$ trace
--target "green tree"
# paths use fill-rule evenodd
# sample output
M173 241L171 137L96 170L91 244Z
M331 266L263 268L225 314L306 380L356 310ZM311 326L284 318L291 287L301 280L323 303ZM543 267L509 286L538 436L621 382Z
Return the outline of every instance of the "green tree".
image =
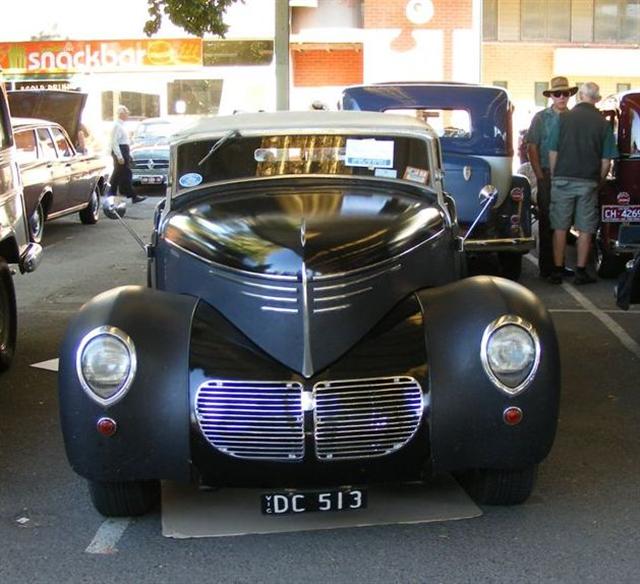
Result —
M223 37L229 28L223 20L226 9L231 5L239 1L244 2L244 0L147 0L149 6L148 10L150 17L144 26L144 31L147 37L157 33L165 16L175 25L182 28L187 32L196 36L201 37L208 33Z

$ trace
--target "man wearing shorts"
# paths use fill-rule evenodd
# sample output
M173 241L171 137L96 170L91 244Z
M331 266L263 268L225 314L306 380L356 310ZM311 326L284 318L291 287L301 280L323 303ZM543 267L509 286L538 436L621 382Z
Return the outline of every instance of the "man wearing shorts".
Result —
M594 105L600 100L599 86L591 81L580 86L577 96L577 105L570 111L560 117L560 124L552 131L549 141L549 157L551 177L550 223L553 230L553 250L554 268L549 280L555 284L560 284L562 280L567 231L573 224L579 232L577 244L577 261L574 284L579 285L592 283L597 280L585 270L591 247L592 237L599 223L597 193L608 173L612 159L618 155L611 125L604 119Z

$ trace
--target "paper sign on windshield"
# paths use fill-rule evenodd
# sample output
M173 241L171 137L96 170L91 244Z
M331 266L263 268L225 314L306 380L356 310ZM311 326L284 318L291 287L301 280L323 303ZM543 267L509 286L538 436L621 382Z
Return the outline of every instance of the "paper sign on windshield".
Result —
M359 139L346 139L345 161L345 165L349 166L373 168L393 168L394 142L391 140Z

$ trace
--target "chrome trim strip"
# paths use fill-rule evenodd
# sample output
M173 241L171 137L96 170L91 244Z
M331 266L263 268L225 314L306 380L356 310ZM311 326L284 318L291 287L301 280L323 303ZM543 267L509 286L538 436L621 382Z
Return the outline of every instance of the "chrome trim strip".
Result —
M373 290L373 287L369 286L362 289L347 293L338 295L316 298L314 298L314 303L329 302L336 300L340 300L362 294Z
M296 307L295 309L285 308L266 306L262 306L259 308L263 311L277 312L280 313L298 314L299 311Z
M246 296L267 300L277 301L284 302L297 303L297 298L281 297L271 296L254 293L245 291L241 291L241 295L242 294Z
M332 285L316 286L313 287L313 291L316 292L331 290L348 287L357 284L373 279L385 274L399 270L402 266L402 264L396 264L396 265L384 270L381 270L373 274L368 275L364 277L357 279L347 283L333 284Z
M341 305L332 307L313 309L313 314L318 314L330 312L343 310L348 308L352 305L350 304L344 304L346 305Z
M81 385L83 389L91 399L103 406L108 407L120 401L128 391L134 379L137 369L137 358L134 344L131 338L119 328L106 325L95 328L85 335L80 342L76 351L76 373ZM123 343L128 351L130 360L129 372L121 385L111 397L105 399L97 395L91 388L86 381L82 372L82 354L88 343L93 339L101 335L109 335L115 337Z
M464 241L464 251L504 251L525 252L535 248L535 239L532 237L523 237L521 238L482 239L469 239Z
M55 213L51 213L47 215L47 219L53 219L76 212L88 207L90 203L89 202L83 203L79 205L62 210Z
M310 309L309 303L308 276L305 262L303 262L301 274L302 282L302 293L303 335L303 360L302 373L304 377L309 378L313 375L313 363L311 350L310 315L309 313Z
M519 316L507 314L500 317L495 320L486 327L481 340L480 355L484 371L496 387L509 396L513 397L519 394L529 386L537 372L541 357L541 350L540 339L533 325ZM535 357L529 373L523 381L515 387L510 387L504 384L494 373L490 367L487 352L487 347L490 337L500 328L506 325L514 325L519 327L526 331L531 337L534 343L535 349Z

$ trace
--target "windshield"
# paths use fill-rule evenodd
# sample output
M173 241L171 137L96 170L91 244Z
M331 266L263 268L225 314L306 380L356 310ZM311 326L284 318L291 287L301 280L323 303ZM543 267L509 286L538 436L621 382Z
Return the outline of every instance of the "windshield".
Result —
M141 122L137 127L133 135L132 141L138 143L168 143L171 135L179 130L182 124L164 121L149 123Z
M179 146L177 154L177 171L176 190L180 191L200 184L232 179L297 174L302 175L322 174L372 176L405 180L426 185L432 185L426 142L417 138L392 136L342 135L287 135L252 137L243 137L236 135L229 137L209 155L217 141L213 139L186 143Z

